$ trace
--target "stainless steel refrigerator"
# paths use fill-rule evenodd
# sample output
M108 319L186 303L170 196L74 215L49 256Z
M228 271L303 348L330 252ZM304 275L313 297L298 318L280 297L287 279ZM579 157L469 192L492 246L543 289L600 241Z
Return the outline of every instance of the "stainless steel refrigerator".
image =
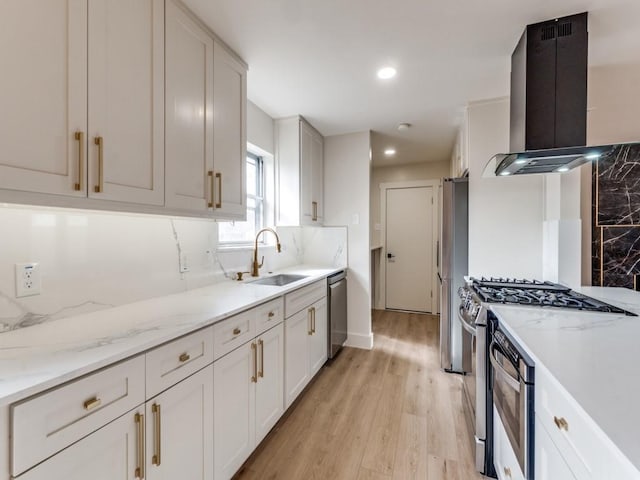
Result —
M438 249L438 277L440 284L440 344L441 366L445 371L460 373L470 372L472 367L469 360L472 355L464 353L471 349L471 340L468 335L463 335L462 325L458 319L458 313L460 301L457 290L464 285L464 276L468 274L468 178L443 179L442 190L442 203L440 237Z

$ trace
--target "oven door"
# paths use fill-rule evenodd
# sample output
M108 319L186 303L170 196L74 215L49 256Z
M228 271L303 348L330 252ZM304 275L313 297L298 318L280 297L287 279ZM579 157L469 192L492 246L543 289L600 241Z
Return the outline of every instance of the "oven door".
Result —
M530 416L534 413L528 411L529 397L532 393L532 386L527 384L521 376L517 367L502 351L500 346L492 340L489 350L489 357L492 367L493 395L493 401L501 420L512 448L517 458L524 477L529 479L532 468L529 453L529 434Z

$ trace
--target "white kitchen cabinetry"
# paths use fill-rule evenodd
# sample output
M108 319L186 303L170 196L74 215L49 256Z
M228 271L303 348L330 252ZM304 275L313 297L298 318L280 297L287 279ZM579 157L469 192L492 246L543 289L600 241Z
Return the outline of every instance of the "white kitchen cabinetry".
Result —
M558 479L569 480L576 480L576 478L572 473L559 451L542 425L536 416L535 425L535 476L536 480L554 480Z
M246 76L247 68L233 56L219 43L214 43L213 120L214 175L209 177L213 187L214 199L213 204L214 214L217 218L238 219L244 220L246 216Z
M164 0L146 0L132 3L124 0L77 0L42 2L11 0L0 5L0 30L2 34L0 53L3 69L0 93L0 107L4 113L0 126L0 139L4 150L0 166L0 188L142 204L163 205L164 196ZM39 59L30 64L26 59Z
M144 411L141 407L124 415L25 473L18 478L22 480L131 480L142 478L146 478L144 470Z
M546 443L547 455L536 455L536 472L540 471L553 479L562 478L562 472L554 469L563 467L556 459L545 464L544 459L560 456L571 473L576 480L623 479L628 480L640 478L640 474L611 442L594 422L575 402L552 376L542 368L536 368L535 404L536 408L536 436L547 435L551 441ZM556 450L552 456L551 449Z
M276 326L217 360L214 364L214 460L216 480L230 479L281 416L283 412L283 326L281 322Z
M499 480L526 480L523 474L516 456L512 448L496 408L494 406L493 411L493 432L494 464L496 471Z
M454 146L451 163L452 171L451 173L452 177L462 177L469 169L469 156L467 139L469 126L469 118L467 110L465 108L465 114L463 124L459 129Z
M324 143L323 137L307 122L301 116L276 120L276 149L277 205L276 222L278 226L295 225L321 225L323 221L324 161L323 157Z
M303 288L285 296L285 309L287 317L285 321L285 406L289 407L327 360L327 319L326 282L322 281ZM301 310L300 305L304 300L308 301Z
M195 480L209 480L213 478L213 430L215 426L213 422L213 365L209 366L182 381L146 403L146 468L148 480L172 480L180 478Z
M171 0L166 2L166 147L166 207L202 213L210 211L213 206L213 193L208 175L213 169L213 77L214 41L210 34Z

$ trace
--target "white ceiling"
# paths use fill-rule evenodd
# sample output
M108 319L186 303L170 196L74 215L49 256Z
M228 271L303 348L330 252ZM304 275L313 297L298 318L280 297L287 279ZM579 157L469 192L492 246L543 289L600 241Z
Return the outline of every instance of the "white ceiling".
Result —
M510 54L527 24L584 11L590 11L590 66L624 63L640 63L640 0L275 0L183 0L199 16L249 64L248 98L274 118L302 114L325 136L368 130L374 131L372 147L374 165L398 164L448 160L465 104L470 101L509 95ZM391 81L380 81L374 73L382 65L394 65L399 73ZM394 159L385 159L382 150L388 146L394 146L398 152ZM396 130L399 122L409 122L414 126L404 133Z

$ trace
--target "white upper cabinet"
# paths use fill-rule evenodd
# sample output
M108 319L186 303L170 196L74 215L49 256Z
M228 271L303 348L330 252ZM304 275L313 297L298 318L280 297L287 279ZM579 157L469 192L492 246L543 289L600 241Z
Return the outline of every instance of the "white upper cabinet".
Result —
M214 175L210 179L214 195L213 207L215 216L219 218L242 219L246 218L246 100L246 67L234 57L220 43L214 42L213 123Z
M205 213L210 210L213 199L208 173L213 171L213 73L214 43L212 37L188 15L172 1L168 1L166 16L166 138L166 203L167 207Z
M88 121L89 197L144 204L160 205L164 204L164 0L159 0L97 0L89 2L88 23L88 56L89 114Z
M301 117L293 117L278 120L276 124L277 200L277 212L276 222L278 226L299 225L321 225L323 220L323 178L324 174L323 149L323 137Z
M74 196L86 196L85 162L87 117L87 0L3 0L0 4L0 63L3 67L0 79L0 143L2 150L0 157L0 188Z

